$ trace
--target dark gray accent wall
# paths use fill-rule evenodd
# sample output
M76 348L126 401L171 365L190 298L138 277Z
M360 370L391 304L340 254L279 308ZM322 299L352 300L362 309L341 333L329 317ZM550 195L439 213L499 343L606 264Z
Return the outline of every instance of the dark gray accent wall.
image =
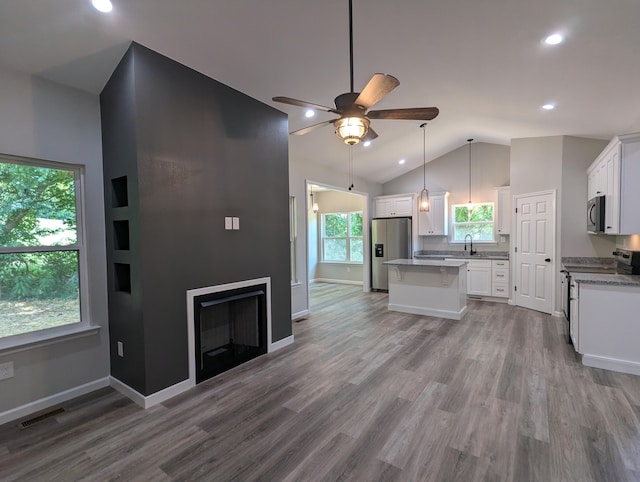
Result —
M288 214L288 140L286 114L135 43L130 48L101 95L109 273L109 307L112 375L145 395L150 394L186 379L188 375L186 308L186 290L195 288L269 276L272 282L272 339L276 341L291 335ZM128 176L128 207L113 208L111 179ZM130 239L129 250L114 250L113 220L129 221ZM131 265L131 293L117 291L114 265L118 262ZM224 230L224 216L240 217L240 231ZM124 358L116 354L116 341L124 343Z

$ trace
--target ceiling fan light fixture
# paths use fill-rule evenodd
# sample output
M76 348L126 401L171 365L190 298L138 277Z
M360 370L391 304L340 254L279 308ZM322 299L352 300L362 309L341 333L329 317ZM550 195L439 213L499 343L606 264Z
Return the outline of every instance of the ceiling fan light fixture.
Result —
M369 120L364 117L356 116L352 116L348 117L344 117L339 119L334 122L335 130L336 135L347 144L352 146L358 144L367 134L369 127Z

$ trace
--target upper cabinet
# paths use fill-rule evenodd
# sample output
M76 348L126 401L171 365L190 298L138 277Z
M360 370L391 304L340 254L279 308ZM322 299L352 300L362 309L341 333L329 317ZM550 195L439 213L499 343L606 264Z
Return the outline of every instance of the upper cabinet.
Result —
M413 203L414 197L411 195L399 195L397 196L384 196L376 197L374 201L375 205L375 217L399 217L412 216L413 212Z
M512 199L510 186L505 186L497 188L497 202L496 225L496 233L500 235L509 235L511 226Z
M590 198L600 195L605 195L605 234L628 235L640 233L640 218L637 214L637 210L640 203L640 190L637 186L637 181L640 177L640 133L616 136L612 140L587 170L588 188L588 197Z
M418 234L422 236L446 236L448 233L448 204L449 192L430 193L430 212L418 212Z

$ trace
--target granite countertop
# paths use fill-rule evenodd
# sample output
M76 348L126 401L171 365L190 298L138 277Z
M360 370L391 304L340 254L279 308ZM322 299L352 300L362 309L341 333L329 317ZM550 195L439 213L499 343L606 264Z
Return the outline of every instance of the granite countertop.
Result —
M441 260L429 259L397 259L389 261L382 263L384 264L396 266L420 266L443 267L460 267L466 265L466 261L455 261L440 259Z
M631 286L640 287L640 275L603 274L585 273L571 273L571 279L577 283L590 284L612 285L623 286Z
M413 256L417 259L443 259L447 258L466 259L478 259L501 260L509 260L509 253L505 251L478 251L472 257L468 251L416 251Z

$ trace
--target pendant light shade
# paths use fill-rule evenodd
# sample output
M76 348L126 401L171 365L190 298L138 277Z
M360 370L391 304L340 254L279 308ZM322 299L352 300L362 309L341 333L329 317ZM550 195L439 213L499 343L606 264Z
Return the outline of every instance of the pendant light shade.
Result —
M425 129L427 124L425 123L420 125L423 131L423 189L420 194L419 203L419 212L430 212L430 206L429 193L426 187L426 131Z

